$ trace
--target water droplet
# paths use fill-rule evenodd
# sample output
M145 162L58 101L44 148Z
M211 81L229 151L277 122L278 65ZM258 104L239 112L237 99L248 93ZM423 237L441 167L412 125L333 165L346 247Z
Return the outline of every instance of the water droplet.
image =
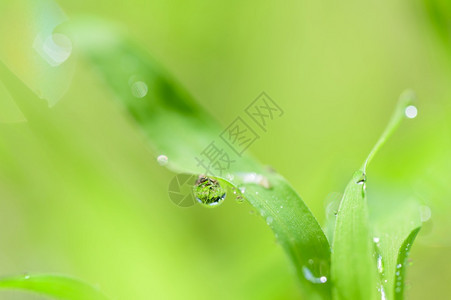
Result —
M400 274L400 272L398 270L395 274L397 275L395 276L399 276Z
M383 273L384 269L383 271L383 266L382 257L383 256L379 255L377 257L377 268L379 272L379 273Z
M263 187L267 189L270 189L271 187L271 185L269 181L266 177L262 177L258 184Z
M366 181L366 174L361 171L356 171L358 172L355 172L354 176L360 175L357 180L355 184L364 185Z
M56 33L45 37L43 37L40 33L36 38L33 44L34 48L38 53L50 66L55 67L59 66L67 60L70 56L72 52L72 42L68 37L63 34Z
M165 155L159 155L157 158L157 162L162 166L167 165L168 161L168 157Z
M243 195L245 193L246 189L247 188L243 187L241 189L240 187L240 191Z
M273 222L273 218L270 216L269 215L266 219L267 226L268 225L269 225Z
M400 293L401 291L401 287L396 287L395 291L396 293Z
M28 280L29 278L30 280L30 275L26 274L24 275L24 279Z
M380 290L381 296L381 300L386 300L386 296L385 291L383 285L381 285Z
M244 203L244 198L242 196L238 195L236 198L236 201L240 204Z
M402 266L402 264L399 264L395 267L398 269L400 269Z
M244 183L252 183L257 184L267 189L271 188L271 186L269 180L264 176L259 174L253 173L244 173L246 174L242 175L242 179Z
M148 92L148 87L146 83L142 81L136 81L131 84L131 91L134 97L135 96L137 98L142 98L146 96Z
M379 243L380 239L379 237L374 237L373 240L374 243Z
M195 184L193 188L193 193L198 202L207 206L216 206L222 203L225 198L227 192L221 186L217 180L201 175L200 175Z
M243 181L246 183L255 183L257 175L256 173L245 173L243 177Z
M431 217L431 211L430 207L424 205L420 207L420 218L422 222L427 222Z
M405 113L406 117L412 119L416 117L418 113L418 111L416 107L412 105L411 105L407 107L406 106Z
M260 192L256 191L255 194L258 195L259 193Z
M229 173L226 174L226 179L230 181L232 181L234 179L234 175Z
M327 278L326 276L322 276L316 277L308 267L304 266L303 265L302 270L303 274L306 280L307 280L313 283L318 284L326 283L327 282Z
M283 206L283 205L281 205L280 207L282 210Z

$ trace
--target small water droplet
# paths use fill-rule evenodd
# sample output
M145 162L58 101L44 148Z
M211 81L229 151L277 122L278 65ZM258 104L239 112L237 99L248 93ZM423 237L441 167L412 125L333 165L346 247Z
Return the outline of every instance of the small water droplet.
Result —
M283 206L283 205L281 205L280 207L282 210Z
M242 196L238 195L237 195L236 199L237 203L241 204L244 203L244 198Z
M422 222L427 222L431 217L432 212L431 211L430 207L424 205L420 207L420 218Z
M148 87L146 83L142 81L137 81L131 84L131 91L134 97L135 96L137 98L142 98L146 96L148 92Z
M241 189L240 187L240 191L243 195L245 193L246 189L247 188L243 187Z
M380 239L379 237L374 237L373 240L374 243L379 243Z
M260 192L256 191L255 194L258 195L259 193Z
M400 272L398 270L395 274L397 275L395 276L399 276L400 274Z
M385 291L383 285L381 285L380 290L381 296L381 300L386 300L386 296Z
M273 218L270 216L269 215L266 219L267 226L268 225L269 225L273 222Z
M72 52L72 42L68 37L63 34L57 33L48 36L44 38L40 33L36 38L33 44L34 48L38 53L50 66L55 67L59 66L67 60L70 56Z
M411 105L407 107L406 106L405 113L406 117L412 119L416 117L418 113L418 111L416 107L412 105Z
M396 287L395 291L396 293L400 293L401 291L401 287Z
M30 275L26 274L25 273L24 279L28 280L29 278L30 280Z
M193 193L198 202L204 205L212 207L212 206L216 206L222 203L226 196L226 192L221 186L217 180L207 177L203 175L200 175L195 184L193 188Z
M399 264L395 267L398 269L400 269L402 266L402 264Z
M229 173L226 174L226 179L230 181L232 181L234 179L234 175Z
M381 273L384 271L383 268L382 256L380 255L378 255L377 258L377 268L380 274Z
M260 174L252 173L246 173L242 175L242 179L244 183L252 183L257 184L267 189L271 188L271 186L269 180L264 176Z
M157 158L157 162L162 166L167 165L168 161L168 157L165 155L159 155Z
M308 267L304 266L303 265L302 270L303 274L306 280L316 284L322 284L327 282L327 278L326 276L322 276L316 277Z

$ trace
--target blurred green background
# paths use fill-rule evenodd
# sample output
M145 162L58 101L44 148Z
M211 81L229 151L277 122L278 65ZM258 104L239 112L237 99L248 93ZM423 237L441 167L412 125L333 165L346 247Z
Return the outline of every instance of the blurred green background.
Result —
M451 56L446 1L325 1L198 1L164 0L94 1L57 1L69 19L88 14L117 22L179 80L202 105L225 126L244 112L244 108L264 90L286 111L249 150L262 162L272 166L289 180L320 221L324 223L327 199L343 190L353 171L358 168L387 123L399 94L407 87L418 93L418 118L405 122L371 166L368 185L370 202L400 194L415 198L432 209L432 218L425 223L411 254L413 264L408 270L408 299L451 299L451 291L446 283L451 280L451 219L451 109ZM35 79L34 84L64 96L50 109L45 101L29 104L25 95L21 102L28 110L19 112L5 86L0 87L0 275L28 272L47 272L74 275L98 286L113 299L299 299L299 293L293 270L269 229L249 205L228 201L216 209L176 207L168 198L167 187L174 174L159 165L144 139L114 101L112 93L87 64L72 56L65 62L63 73L49 74L35 72L26 55L31 29L40 27L39 19L52 18L34 1L3 1L0 5L0 59L25 81ZM37 8L44 11L38 18L30 17ZM445 10L439 17L430 7Z

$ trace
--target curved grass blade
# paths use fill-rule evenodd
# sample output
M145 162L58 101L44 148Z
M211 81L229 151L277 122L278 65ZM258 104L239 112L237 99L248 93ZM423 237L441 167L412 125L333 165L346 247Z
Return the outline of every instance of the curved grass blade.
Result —
M400 300L404 299L404 295L405 283L404 284L406 270L408 263L407 261L410 250L415 239L417 235L421 228L422 227L417 227L412 231L403 243L400 248L398 254L396 269L395 276L394 297L395 300Z
M376 271L374 261L372 255L372 246L368 218L368 212L366 195L365 190L365 180L363 171L359 171L354 174L351 181L346 187L343 198L340 204L336 220L332 250L332 264L331 268L332 278L334 285L334 294L337 299L375 299L375 294L373 288L376 284Z
M108 298L97 289L90 285L73 278L56 275L34 274L30 275L26 274L27 275L12 276L0 278L0 289L15 289L38 293L58 299L67 300L107 300Z
M142 131L157 154L163 154L168 157L167 167L174 171L195 174L200 174L204 172L196 159L205 148L214 141L218 147L226 147L219 138L221 127L167 74L153 61L145 51L129 40L117 29L98 21L85 19L71 25L67 30L74 40L75 47L101 73L107 85L114 93L125 108L126 112ZM242 191L242 197L252 204L261 214L272 229L296 268L302 289L310 299L330 299L329 267L330 263L330 247L321 227L305 204L283 177L265 168L247 155L234 156L227 173L215 178L235 189ZM261 180L249 180L250 176Z
M415 237L422 226L421 211L421 207L419 203L406 195L402 194L402 190L395 186L386 186L373 192L370 199L374 199L369 203L370 217L370 221L373 227L375 252L376 263L379 275L379 288L386 299L402 299L404 288L405 271L407 267L407 257Z
M412 91L406 91L401 96L396 109L391 120L378 141L375 145L359 171L354 174L350 182L347 186L337 214L332 250L332 262L331 271L334 284L334 295L340 299L375 299L377 294L376 286L377 284L376 267L373 257L373 250L372 239L369 222L367 200L365 187L366 183L366 170L368 165L376 153L394 132L404 117L406 109L415 97Z

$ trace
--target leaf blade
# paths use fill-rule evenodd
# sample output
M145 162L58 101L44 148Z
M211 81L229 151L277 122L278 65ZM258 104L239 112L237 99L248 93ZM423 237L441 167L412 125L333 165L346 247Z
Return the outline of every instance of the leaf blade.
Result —
M0 278L0 289L13 289L24 290L37 293L42 294L60 299L69 300L107 300L107 297L97 289L90 285L76 279L64 276L57 275L37 274L11 276Z
M406 109L416 97L412 91L408 90L401 95L392 117L385 129L366 159L360 170L356 172L347 186L342 200L340 204L336 220L333 240L331 262L332 260L331 272L334 283L334 295L340 299L375 299L377 294L375 287L377 286L377 271L373 256L372 235L369 220L369 216L366 192L365 188L366 182L366 171L369 164L380 149L399 126L405 115ZM350 273L347 269L351 266L356 266Z
M96 21L85 20L69 28L78 48L88 60L105 78L107 87L113 91L134 123L138 125L156 153L166 155L169 159L167 167L174 171L199 174L203 171L195 159L211 141L221 143L218 137L222 130L220 126L168 75L140 48L120 34L120 29L112 31L110 26ZM263 215L295 266L303 291L313 299L330 299L330 284L327 280L330 262L330 246L318 222L302 200L282 176L268 170L245 153L240 157L235 157L236 163L230 166L229 172L233 179L222 176L215 176L218 180L225 182L236 189L246 189L242 196ZM130 91L129 78L134 78L145 83L148 89L144 97L136 99ZM114 67L115 62L125 60L132 65L130 72L117 72ZM246 174L255 174L267 180L269 186L246 180ZM98 42L98 37L102 37L102 41Z

